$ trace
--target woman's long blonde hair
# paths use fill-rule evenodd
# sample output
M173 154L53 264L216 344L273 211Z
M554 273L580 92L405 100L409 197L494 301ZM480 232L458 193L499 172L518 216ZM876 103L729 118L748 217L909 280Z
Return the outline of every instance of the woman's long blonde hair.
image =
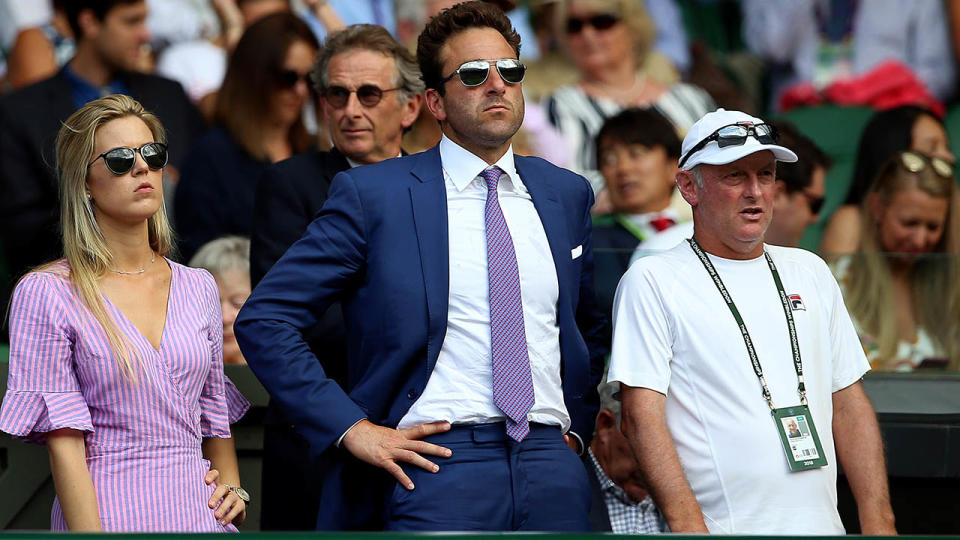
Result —
M960 367L960 299L960 233L960 199L955 178L938 176L928 160L924 169L917 172L909 172L900 163L902 154L898 154L881 168L861 206L862 220L861 241L846 278L847 306L864 331L876 340L882 361L895 358L900 339L897 323L898 309L913 309L918 328L924 328L937 347L949 356L952 369ZM943 234L933 252L941 256L921 256L914 263L910 276L913 306L898 306L895 301L889 255L885 253L879 239L879 223L871 207L871 199L886 206L897 192L916 188L933 197L948 200L948 211Z
M101 233L93 211L93 202L87 198L86 184L89 164L94 158L96 132L101 126L112 120L132 116L142 119L151 132L155 142L165 142L165 130L157 117L144 109L140 103L126 95L114 94L92 101L75 112L63 123L56 140L56 153L60 190L61 207L60 226L65 258L69 265L70 281L94 317L103 328L116 358L120 372L128 380L137 381L135 363L140 364L141 360L129 340L119 329L117 323L109 313L98 282L114 265L114 257ZM159 210L148 219L149 246L162 257L168 255L172 248L172 232L162 203ZM51 263L38 270L48 270L57 263Z

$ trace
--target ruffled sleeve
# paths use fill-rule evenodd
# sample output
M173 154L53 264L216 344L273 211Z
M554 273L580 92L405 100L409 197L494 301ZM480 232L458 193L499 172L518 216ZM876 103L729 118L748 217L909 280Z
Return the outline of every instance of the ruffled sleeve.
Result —
M249 403L230 380L225 376L222 355L222 346L223 342L221 309L215 282L210 275L206 273L204 287L204 305L208 314L208 338L211 349L211 365L199 399L201 436L205 438L216 437L227 438L231 436L230 425L240 419L250 407Z
M0 430L26 441L41 444L45 442L47 432L66 427L91 433L94 429L89 409L82 393L73 362L73 333L67 323L63 296L70 294L70 284L65 278L48 273L34 272L24 277L14 291L10 309L10 354L7 390L0 408Z

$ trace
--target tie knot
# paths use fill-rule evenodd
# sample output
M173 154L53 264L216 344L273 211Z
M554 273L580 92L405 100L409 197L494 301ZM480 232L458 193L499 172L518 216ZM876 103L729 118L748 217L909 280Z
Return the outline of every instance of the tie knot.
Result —
M502 169L496 166L483 170L481 174L485 181L488 191L496 191L500 177L504 174Z

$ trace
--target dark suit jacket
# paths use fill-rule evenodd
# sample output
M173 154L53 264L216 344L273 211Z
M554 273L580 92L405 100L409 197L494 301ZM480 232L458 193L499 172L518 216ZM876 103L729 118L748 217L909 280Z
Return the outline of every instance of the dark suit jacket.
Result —
M635 235L621 225L611 216L600 216L594 220L593 239L595 262L595 271L594 271L597 302L601 309L607 316L611 316L614 297L620 279L627 269L633 253L640 241Z
M226 235L250 236L251 225L256 187L261 175L270 165L270 161L255 159L221 127L215 127L198 139L184 160L174 202L175 222L181 258L186 262L207 242Z
M585 456L583 461L586 469L591 491L591 506L589 518L593 532L611 532L612 528L606 504L601 488L600 482L595 469L589 458Z
M62 255L58 231L59 213L58 182L56 177L54 142L62 123L75 110L69 79L62 69L52 77L11 93L0 99L0 193L0 232L12 278L16 279L31 267L54 259ZM147 109L159 117L167 131L171 163L178 167L190 145L203 129L202 118L177 82L157 76L135 73L120 74L132 94ZM12 284L3 284L0 300L4 306Z
M440 350L446 330L449 281L447 205L438 147L427 152L346 171L336 175L326 205L303 237L267 273L241 311L236 325L237 337L254 372L318 454L331 446L354 424L365 417L379 425L396 426L425 387ZM594 308L590 210L594 196L585 179L540 159L516 156L516 170L528 188L547 235L559 282L558 316L564 397L574 430L588 443L599 404L595 389L602 373L609 335L605 318ZM378 527L382 518L382 503L394 481L389 476L342 453L325 479L318 528ZM348 394L325 374L301 334L313 325L331 303L342 299L348 332Z

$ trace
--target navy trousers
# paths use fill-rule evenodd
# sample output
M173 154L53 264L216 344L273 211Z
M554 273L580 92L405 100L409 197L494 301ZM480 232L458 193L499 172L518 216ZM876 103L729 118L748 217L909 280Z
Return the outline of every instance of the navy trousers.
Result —
M565 443L559 427L531 424L531 432L520 444L507 437L503 423L474 425L456 425L448 432L424 438L429 442L452 449L451 458L429 458L440 466L439 472L432 473L411 465L402 466L416 487L411 492L397 482L386 505L386 529L398 531L590 531L589 514L591 497L588 477L582 461Z

